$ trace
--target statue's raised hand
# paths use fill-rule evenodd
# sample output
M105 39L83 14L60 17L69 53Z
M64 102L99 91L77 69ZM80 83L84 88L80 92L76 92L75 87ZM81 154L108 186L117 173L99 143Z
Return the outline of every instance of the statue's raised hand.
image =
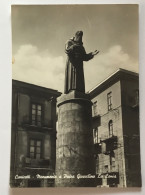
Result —
M94 50L96 51L92 52L93 57L94 56L98 54L100 52L98 50Z

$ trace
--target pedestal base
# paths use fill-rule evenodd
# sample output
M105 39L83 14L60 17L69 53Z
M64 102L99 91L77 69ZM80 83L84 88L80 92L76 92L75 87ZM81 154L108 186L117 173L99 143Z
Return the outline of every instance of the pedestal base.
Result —
M57 134L56 167L56 173L57 177L55 181L55 186L65 186L69 187L70 186L74 187L78 186L87 187L95 186L95 162L93 154L93 142L92 119L92 110L91 108L92 104L89 99L88 95L76 92L75 90L70 93L62 96L58 100L58 130Z

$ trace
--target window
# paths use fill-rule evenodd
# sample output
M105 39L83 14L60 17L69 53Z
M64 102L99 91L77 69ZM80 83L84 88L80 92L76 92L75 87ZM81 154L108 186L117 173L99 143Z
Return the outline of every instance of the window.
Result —
M110 164L112 167L113 169L115 166L115 155L113 151L110 153Z
M39 104L32 104L32 124L37 126L41 126L42 120L42 106Z
M107 99L108 107L108 111L112 109L112 92L109 92L107 95Z
M97 113L97 101L93 103L93 110L95 116Z
M108 124L109 130L109 137L112 137L113 135L113 121L111 119Z
M106 153L106 143L104 142L101 143L101 147L102 153L106 154L104 153Z
M98 143L98 128L94 128L96 129L93 129L94 133L94 144L97 143Z
M36 159L40 159L42 156L42 141L40 140L30 139L30 141L29 154L30 158Z

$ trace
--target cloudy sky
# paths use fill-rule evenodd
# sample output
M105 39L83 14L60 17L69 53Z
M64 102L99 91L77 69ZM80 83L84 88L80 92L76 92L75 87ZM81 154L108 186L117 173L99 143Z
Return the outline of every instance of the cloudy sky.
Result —
M63 92L64 84L64 75L66 56L64 49L65 42L74 35L77 30L84 30L83 42L87 53L97 49L101 52L92 60L84 63L84 71L85 75L86 91L91 89L100 82L119 68L122 68L133 71L138 72L138 9L137 5L133 5L128 5L35 5L18 5L12 6L12 50L13 54L12 74L14 79L50 88L56 89Z

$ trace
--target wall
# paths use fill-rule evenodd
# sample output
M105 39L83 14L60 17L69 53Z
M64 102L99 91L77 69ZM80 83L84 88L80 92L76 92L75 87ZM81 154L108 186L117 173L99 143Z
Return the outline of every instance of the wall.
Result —
M114 84L106 89L101 93L91 100L93 102L97 101L97 106L98 110L97 115L100 120L98 124L97 123L94 125L98 126L98 135L99 141L101 140L105 140L109 138L109 133L108 124L111 119L113 122L113 135L118 137L117 138L118 142L117 143L117 149L113 149L115 156L115 166L114 170L115 172L119 172L119 186L121 187L126 186L125 164L124 157L124 149L122 121L122 116L121 97L121 86L120 81L119 81ZM102 154L102 153L98 155L99 159L99 164L98 168L97 173L104 173L105 171L105 166L108 165L108 172L114 171L110 165L110 155ZM112 92L112 110L108 111L107 96L108 92ZM104 186L105 184L106 180L105 182L104 180Z
M24 187L28 186L28 180L23 181L14 179L15 175L25 175L29 174L32 175L36 175L35 172L37 172L42 175L46 175L51 173L48 173L48 168L54 172L55 167L56 155L56 99L49 98L53 95L49 94L42 95L37 92L33 95L30 89L25 90L22 88L17 88L13 87L12 100L12 125L11 148L11 176L10 182L12 187L15 186L23 185ZM41 104L43 112L42 117L42 126L38 127L31 124L31 106L32 102L36 102ZM38 139L42 140L42 156L39 160L35 159L31 159L29 155L29 143L30 139ZM49 185L47 181L42 181L41 186L53 185L51 180ZM32 167L39 167L43 168L43 173L36 170ZM31 169L26 169L26 167L31 167Z

